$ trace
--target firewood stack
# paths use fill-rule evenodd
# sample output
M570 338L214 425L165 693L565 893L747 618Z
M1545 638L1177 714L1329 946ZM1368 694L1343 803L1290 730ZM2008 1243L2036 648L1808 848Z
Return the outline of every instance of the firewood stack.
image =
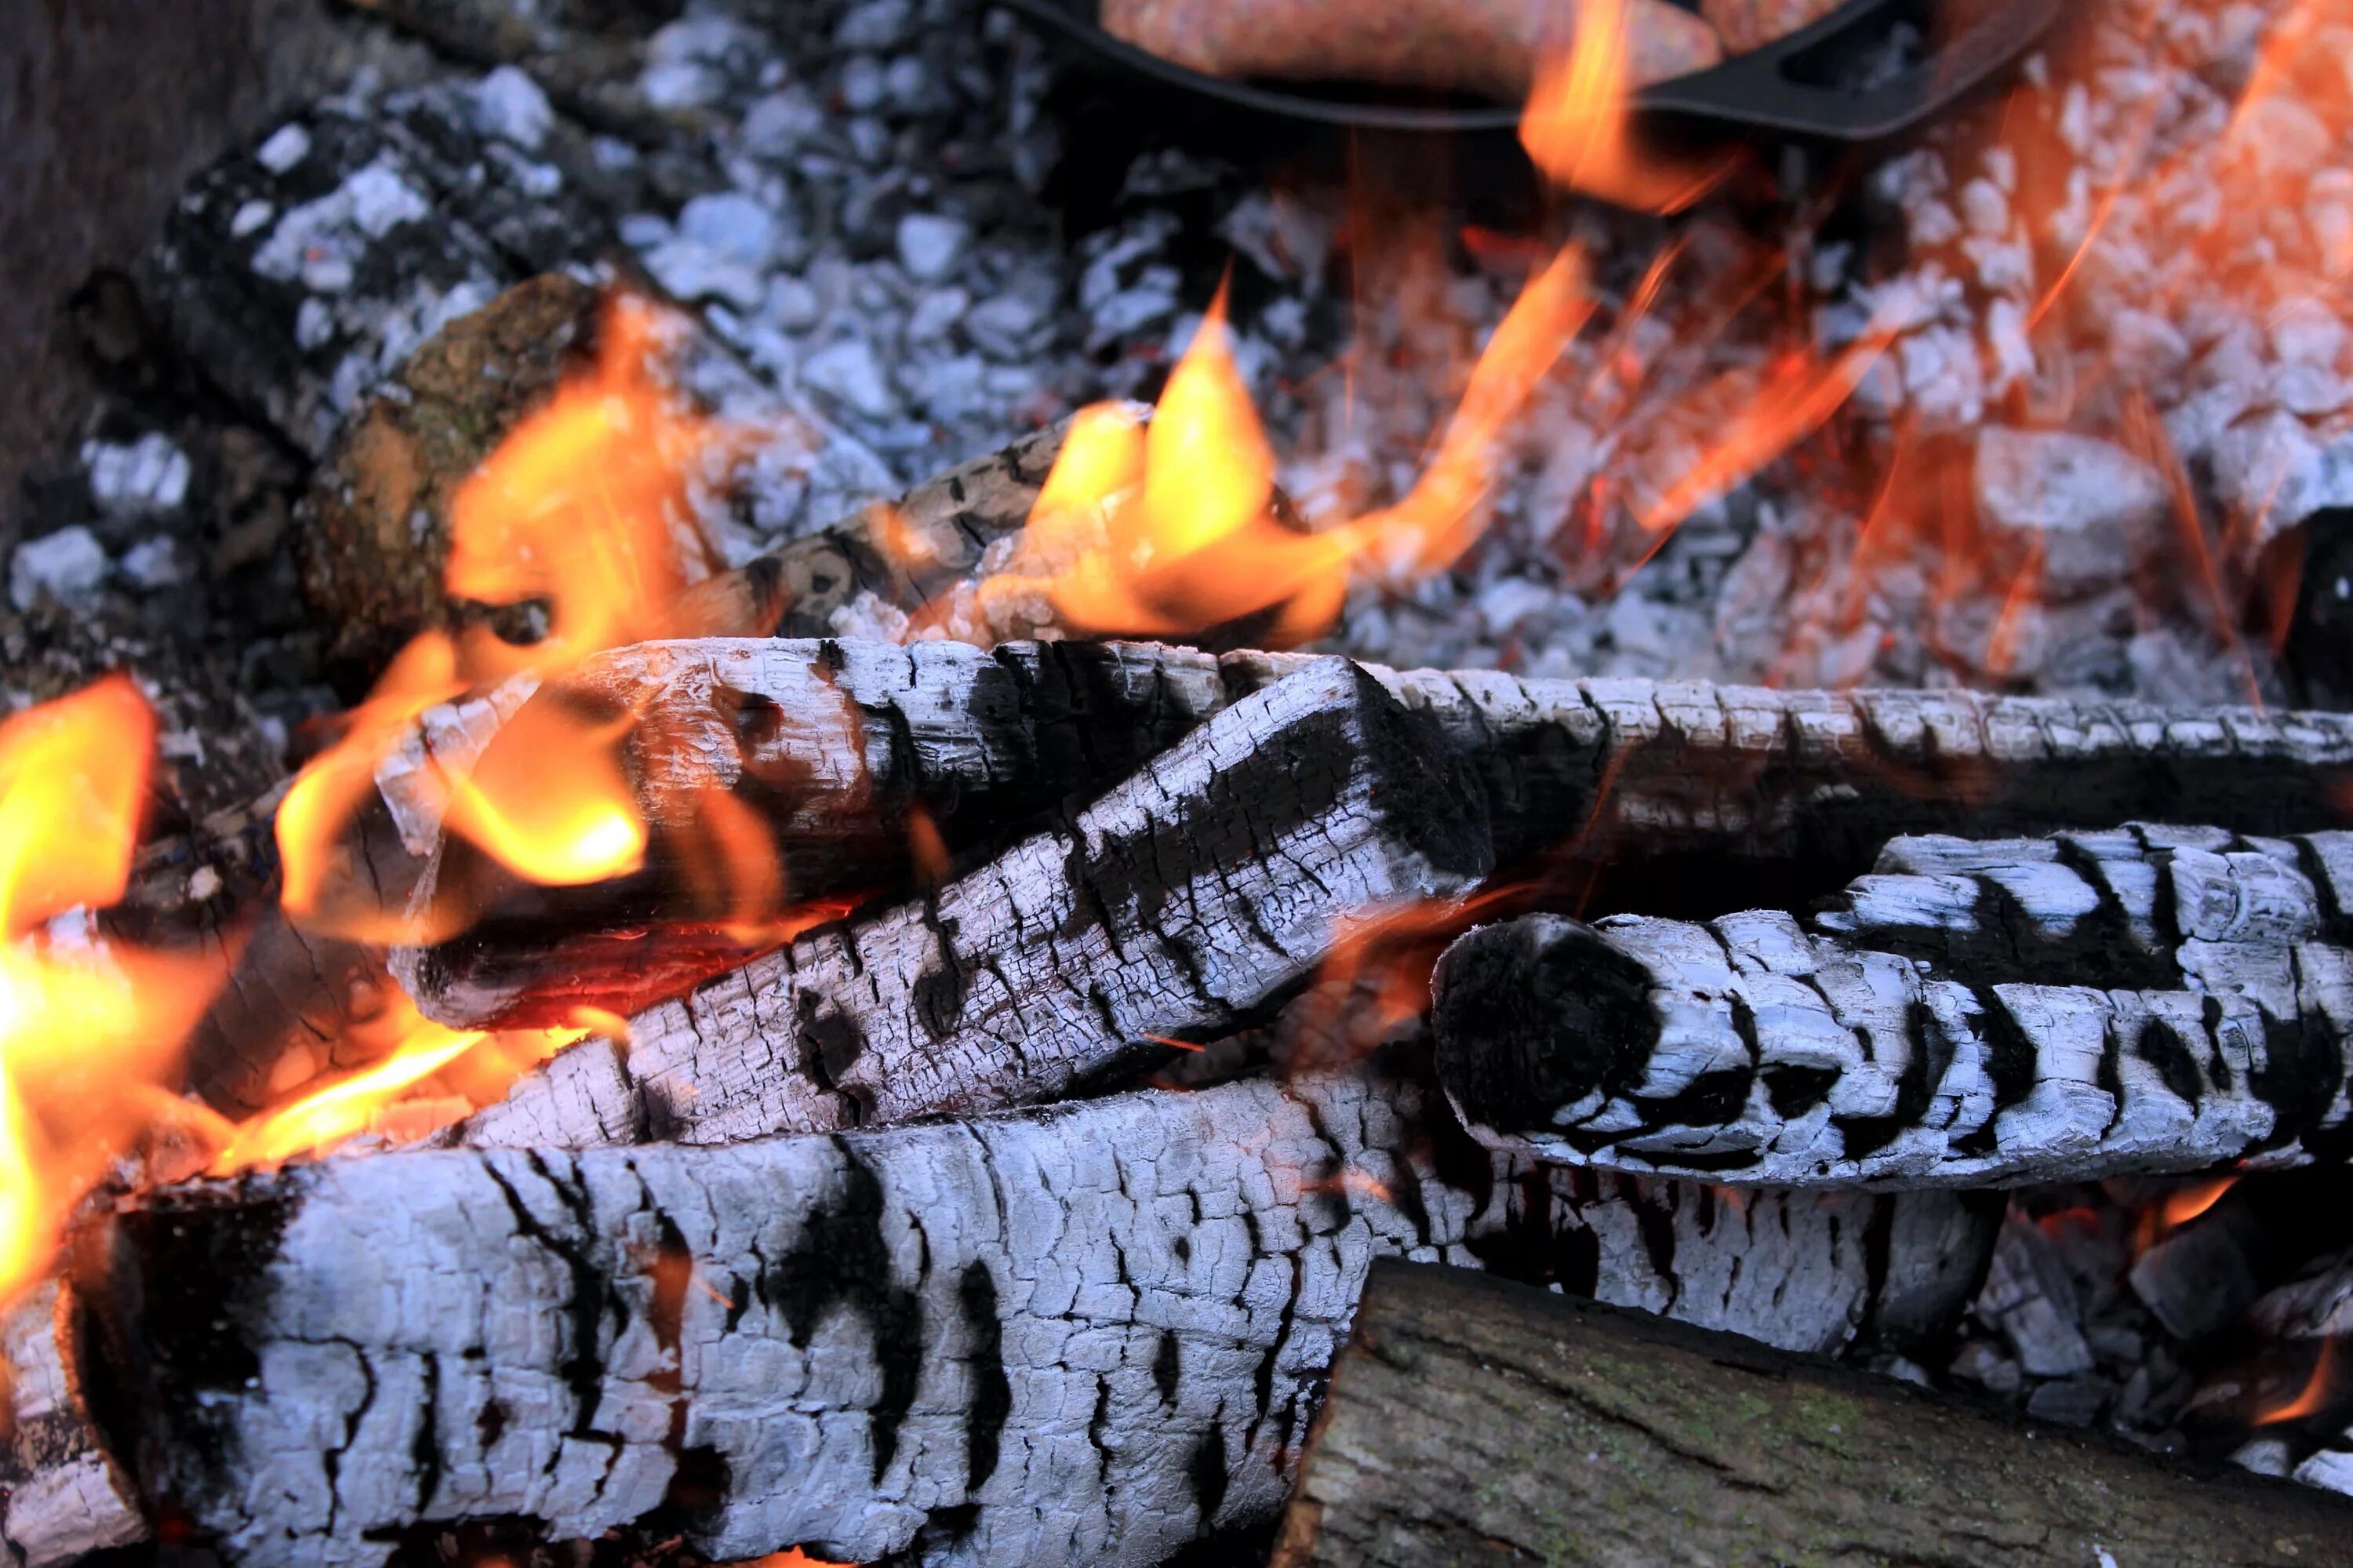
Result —
M636 1525L729 1559L797 1547L833 1561L1145 1562L1270 1520L1283 1501L1369 1266L1382 1257L1482 1269L1805 1353L1928 1345L1948 1331L1986 1267L2005 1182L2332 1158L2347 1118L2346 848L2323 825L2353 771L2353 718L1889 693L1821 694L1386 671L1328 658L1076 641L975 646L750 635L624 647L553 682L427 718L442 749L487 755L531 703L629 715L623 753L653 839L645 872L586 888L533 889L474 863L381 771L420 910L460 889L487 916L458 936L392 954L392 970L430 1016L457 1026L541 1022L586 1000L629 1022L568 1049L428 1148L356 1154L129 1198L75 1240L69 1316L100 1436L57 1452L78 1474L176 1511L240 1563L374 1563L438 1525L497 1518L566 1541ZM762 819L801 896L849 911L766 951L733 950L694 922L683 756ZM1336 1046L1348 983L1448 940L1430 1015ZM1723 902L1717 885L1782 891L1781 907L1695 923L1546 912L1599 889L1664 910ZM776 601L766 563L695 590L715 604ZM43 1489L18 1489L10 1535L46 1562ZM1808 895L1848 873L1848 890L1808 916Z
M0 1533L30 1568L139 1541L161 1520L242 1568L371 1568L482 1523L554 1543L628 1531L706 1557L1069 1566L1261 1551L1280 1520L1280 1562L1641 1561L1687 1513L1694 1531L1668 1554L1944 1552L1937 1561L2111 1562L2169 1540L2306 1562L2353 1509L2244 1483L2203 1493L2149 1457L2086 1447L2082 1487L2041 1485L2031 1429L1961 1424L1968 1465L1939 1472L1945 1407L1819 1358L1903 1365L1947 1349L2004 1245L2005 1187L2344 1161L2353 1114L2353 715L1893 691L1810 691L1418 669L1250 648L1248 621L1179 646L1070 638L1039 601L985 603L969 589L1018 539L1064 439L1060 426L761 554L730 508L792 512L883 488L861 448L702 337L681 350L699 395L759 432L681 524L700 544L667 636L430 707L384 759L340 846L402 940L322 935L264 907L191 1045L190 1092L235 1117L323 1072L367 1065L358 1032L390 988L450 1031L598 1027L438 1133L237 1174L112 1189L79 1218L55 1279L0 1321L13 1418ZM534 198L524 175L446 160L436 123L321 107L198 185L178 216L160 293L216 379L321 465L304 576L355 661L471 612L441 595L452 462L475 463L529 398L499 355L549 386L584 334L594 291L552 272L602 217ZM529 751L550 717L612 734L647 849L627 875L540 886L446 825L426 777L567 766ZM241 214L279 201L273 163L421 195L396 227L420 262L379 268L364 222L322 210L321 244L279 256ZM2292 1339L2341 1332L2353 1266L2233 1297ZM747 921L712 887L768 875L786 920ZM584 204L597 152L558 137L545 154ZM405 356L450 297L486 302ZM331 312L304 271L343 264Z

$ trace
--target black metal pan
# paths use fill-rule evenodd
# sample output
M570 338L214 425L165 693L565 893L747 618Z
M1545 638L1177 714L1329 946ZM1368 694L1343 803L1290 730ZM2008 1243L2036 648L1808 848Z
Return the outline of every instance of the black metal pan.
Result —
M2050 28L2063 0L1849 0L1806 28L1706 69L1652 85L1636 95L1643 111L1731 133L1774 133L1845 143L1867 143L1891 137L1933 118L2020 57ZM1411 132L1467 132L1506 131L1517 124L1520 106L1455 101L1432 104L1364 86L1310 87L1219 79L1168 61L1111 36L1099 23L1099 0L1007 0L1015 9L1081 42L1119 66L1165 86L1258 114L1344 127ZM1905 26L1925 45L1905 51L1897 36Z

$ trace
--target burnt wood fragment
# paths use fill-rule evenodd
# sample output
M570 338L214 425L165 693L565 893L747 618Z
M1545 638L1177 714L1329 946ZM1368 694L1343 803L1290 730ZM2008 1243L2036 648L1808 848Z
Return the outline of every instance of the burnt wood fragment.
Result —
M2228 1469L2190 1467L2074 1429L2039 1425L1937 1397L1915 1387L1735 1338L1461 1271L1377 1262L1312 1437L1272 1560L1277 1568L1420 1568L1437 1563L1592 1564L1936 1563L1952 1568L2076 1568L2087 1564L2197 1563L2208 1568L2289 1568L2341 1558L2353 1521L2353 1501Z
M2341 899L2353 862L2353 836L2329 832L2285 840L2143 825L2026 841L1895 840L1875 871L1806 919L1767 909L1694 924L1629 916L1587 924L1537 915L1467 934L1440 960L1434 983L1439 1071L1467 1120L1487 1136L1559 1160L1772 1184L1969 1185L2089 1179L2255 1160L2269 1165L2341 1157L2348 1143L2348 1042L2353 1042L2353 961Z
M1205 1531L1271 1516L1371 1259L1391 1255L1493 1266L1793 1347L1828 1351L1861 1335L1948 1327L1981 1270L1991 1213L1952 1194L1761 1196L1736 1207L1703 1188L1532 1169L1465 1144L1405 1075L1387 1072L1128 1096L1002 1117L712 1148L422 1151L355 1158L145 1195L79 1247L148 1486L210 1533L233 1564L375 1564L417 1522L521 1518L564 1541L636 1520L727 1560L797 1545L825 1560L1063 1564L1157 1562Z

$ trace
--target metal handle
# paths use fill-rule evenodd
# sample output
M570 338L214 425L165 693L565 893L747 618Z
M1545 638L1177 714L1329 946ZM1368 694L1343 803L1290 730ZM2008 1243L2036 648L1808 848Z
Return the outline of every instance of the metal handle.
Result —
M1809 26L1705 71L1662 83L1637 95L1643 109L1861 143L1894 134L1934 115L2014 58L2054 22L2063 0L1994 0L1989 4L1947 6L1974 13L1955 35L1936 43L1924 61L1868 90L1814 85L1795 79L1788 68L1812 51L1883 21L1886 0L1851 0Z

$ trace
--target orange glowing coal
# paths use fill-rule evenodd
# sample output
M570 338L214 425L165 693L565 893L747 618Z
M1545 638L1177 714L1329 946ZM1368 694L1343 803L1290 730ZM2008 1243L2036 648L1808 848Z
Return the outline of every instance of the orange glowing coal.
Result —
M0 726L0 1297L45 1268L71 1205L154 1114L182 1039L211 994L219 971L195 960L119 948L69 916L119 902L127 887L156 729L148 705L127 678L115 675L73 695L25 711Z

